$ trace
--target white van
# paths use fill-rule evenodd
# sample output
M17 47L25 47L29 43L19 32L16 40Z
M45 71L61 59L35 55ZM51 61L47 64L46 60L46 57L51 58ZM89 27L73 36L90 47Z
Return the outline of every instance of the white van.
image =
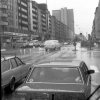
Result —
M46 51L50 50L48 51L53 50L59 50L61 46L58 40L48 40L44 42L44 47Z

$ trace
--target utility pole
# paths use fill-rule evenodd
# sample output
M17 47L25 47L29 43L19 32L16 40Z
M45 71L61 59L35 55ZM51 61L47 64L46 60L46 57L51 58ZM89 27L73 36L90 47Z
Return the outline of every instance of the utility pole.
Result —
M91 51L91 48L92 38L90 34L88 34L89 38L89 47Z
M73 46L74 44L75 50L76 52L76 48L77 36L75 36Z

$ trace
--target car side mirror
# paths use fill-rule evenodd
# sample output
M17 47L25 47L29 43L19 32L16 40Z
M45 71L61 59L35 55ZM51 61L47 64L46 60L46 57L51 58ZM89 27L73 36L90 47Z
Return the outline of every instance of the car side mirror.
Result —
M87 74L92 74L96 72L93 70L89 70L88 69Z

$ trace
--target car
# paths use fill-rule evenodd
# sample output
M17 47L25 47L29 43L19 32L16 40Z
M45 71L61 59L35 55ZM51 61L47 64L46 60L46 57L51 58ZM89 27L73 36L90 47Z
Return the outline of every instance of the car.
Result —
M46 40L44 43L45 52L46 51L59 50L60 50L61 46L61 45L58 40Z
M1 83L2 89L2 91L5 91L10 90L8 91L13 92L15 88L15 84L18 82L22 81L26 76L27 78L27 76L31 69L31 64L28 64L27 62L27 64L22 61L19 57L15 56L12 56L8 57L1 57L1 79L2 85Z
M91 92L91 74L94 73L94 70L89 70L85 62L84 61L80 61L68 60L69 61L61 60L57 60L53 61L45 61L38 64L34 66L30 73L27 77L26 81L20 86L16 89L14 96L15 100L87 100L87 99Z

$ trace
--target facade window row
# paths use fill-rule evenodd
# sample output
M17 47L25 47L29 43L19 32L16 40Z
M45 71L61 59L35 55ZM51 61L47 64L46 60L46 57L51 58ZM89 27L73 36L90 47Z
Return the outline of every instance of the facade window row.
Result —
M22 11L27 13L29 11L27 9L21 8L21 12Z
M33 18L32 21L33 21L37 22L38 20Z
M28 30L28 27L22 27L23 30Z
M27 19L29 17L27 15L23 15L22 13L22 17Z
M32 8L32 12L36 12L37 13L38 12L37 9Z
M21 6L22 5L26 7L28 6L27 3L23 2L21 2Z
M33 24L38 24L38 22L37 21L33 21Z
M32 18L34 19L38 19L38 16L37 15L33 15Z
M28 26L28 22L26 21L24 21L22 20L23 25L24 24L27 24Z
M43 14L40 16L45 19L47 17L45 16L47 15Z
M35 24L33 24L33 27L37 27L37 25Z

